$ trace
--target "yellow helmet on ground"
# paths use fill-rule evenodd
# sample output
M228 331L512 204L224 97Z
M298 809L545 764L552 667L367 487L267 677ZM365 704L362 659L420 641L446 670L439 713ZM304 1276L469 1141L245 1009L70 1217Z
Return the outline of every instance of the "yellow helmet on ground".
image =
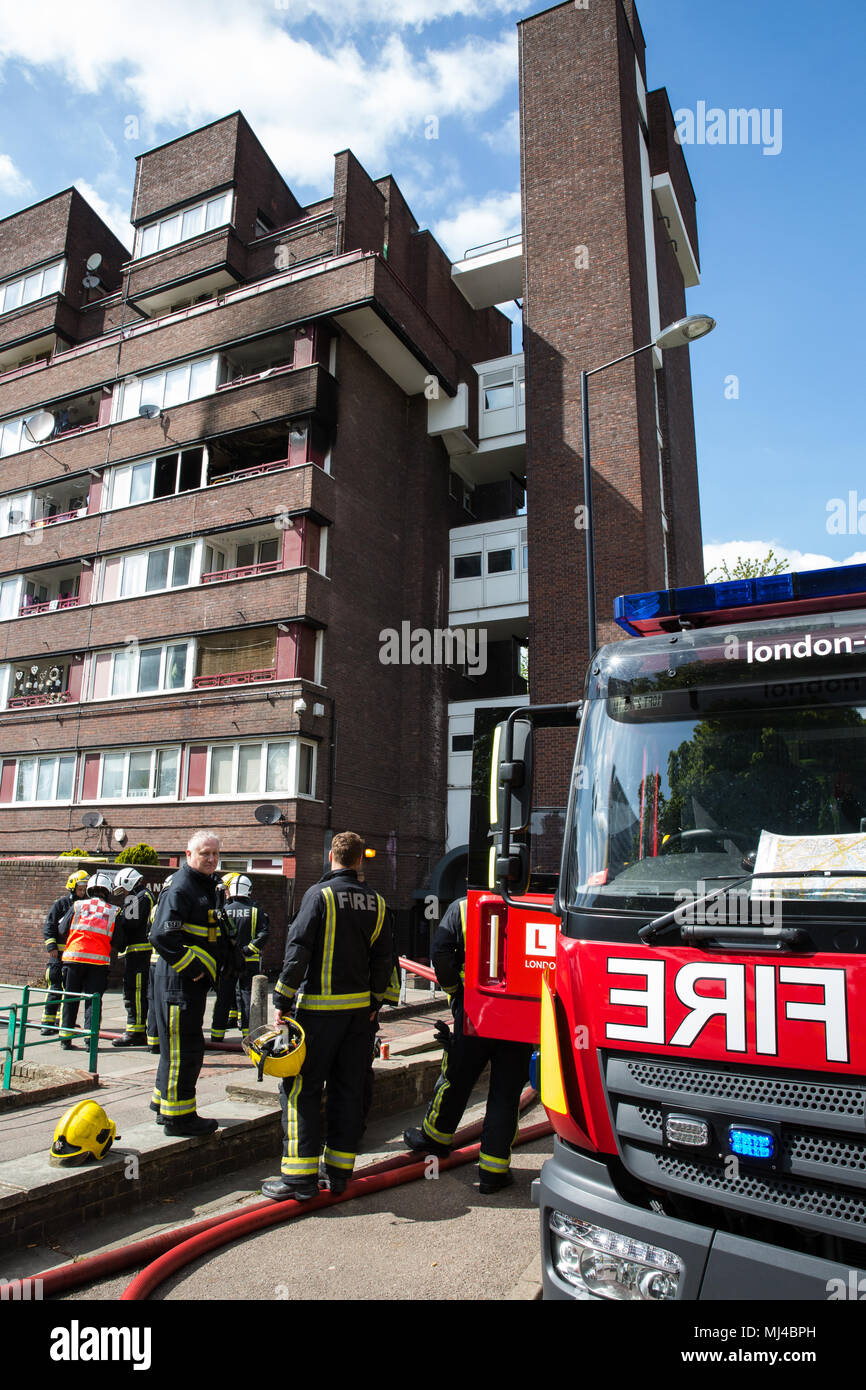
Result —
M281 1028L265 1026L243 1037L242 1046L257 1069L259 1082L265 1074L282 1078L299 1074L305 1058L306 1048L304 1031L294 1020L290 1020Z
M88 878L88 871L80 870L70 875L66 882L66 888L69 893L74 893L76 884L80 882L86 882Z
M108 1152L116 1136L116 1124L110 1120L101 1106L93 1100L84 1100L75 1105L62 1117L57 1126L49 1157L51 1164L63 1166L83 1164L91 1158L100 1159Z

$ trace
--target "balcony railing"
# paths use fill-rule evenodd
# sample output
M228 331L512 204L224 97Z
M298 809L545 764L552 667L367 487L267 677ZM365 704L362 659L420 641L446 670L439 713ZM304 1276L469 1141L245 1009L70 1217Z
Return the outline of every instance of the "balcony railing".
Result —
M87 514L87 507L83 506L76 509L69 511L35 519L29 522L30 529L40 528L60 522L78 518Z
M214 485L269 472L278 469L290 466L290 458L286 458L264 464L253 465L215 477L209 481L209 485Z
M276 671L272 668L242 672L229 672L197 677L193 678L193 688L197 689L206 687L240 685L269 681L276 679Z
M288 362L272 368L266 368L259 372L248 375L236 377L230 381L223 382L217 386L217 391L223 391L233 387L244 385L248 383L265 379L273 375L284 373L294 370L294 362Z
M61 692L46 692L33 695L13 697L8 700L8 709L30 707L69 702L71 698L69 690Z
M55 599L37 603L29 603L25 600L19 610L19 616L28 616L51 611L57 611L78 606L81 601L79 596Z
M280 561L272 561L249 566L238 567L221 571L209 572L202 575L202 583L211 583L223 580L236 579L262 574L276 572L280 567Z

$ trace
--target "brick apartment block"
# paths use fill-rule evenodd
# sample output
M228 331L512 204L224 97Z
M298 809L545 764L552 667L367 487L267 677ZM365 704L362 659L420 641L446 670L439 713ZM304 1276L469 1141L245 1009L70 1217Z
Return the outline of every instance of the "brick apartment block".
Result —
M332 831L356 827L377 852L368 877L400 910L422 901L444 852L467 838L451 808L453 731L473 702L526 698L519 651L528 641L533 698L574 698L586 663L582 534L572 524L581 499L579 371L631 350L685 310L684 289L697 269L694 197L664 91L645 93L644 46L632 0L594 0L586 12L566 3L520 24L523 232L506 249L452 263L414 218L392 176L372 180L349 150L335 155L332 196L302 207L238 112L138 157L131 217L136 245L125 249L73 188L0 221L0 856L53 855L72 846L111 849L145 840L169 863L197 827L216 830L227 862L294 879L297 894L318 878ZM615 593L700 578L700 534L688 352L647 354L593 382L595 489L601 634ZM473 673L466 662L386 664L380 633L409 628L486 631L487 671ZM526 373L499 302L524 295ZM509 286L478 280L501 261ZM281 820L259 823L259 806L277 806ZM574 268L577 246L588 247L588 269Z

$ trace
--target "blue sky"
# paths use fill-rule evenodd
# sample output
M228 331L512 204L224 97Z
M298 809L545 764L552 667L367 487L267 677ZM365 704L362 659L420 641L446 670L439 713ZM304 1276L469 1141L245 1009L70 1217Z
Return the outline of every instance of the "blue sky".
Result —
M451 255L519 228L516 19L547 7L501 0L153 0L145 7L135 0L30 0L26 6L5 7L0 44L0 217L75 183L126 241L135 154L240 107L299 197L305 202L330 191L334 151L349 145L374 176L393 171L421 224L430 226ZM735 553L762 554L772 544L798 568L866 556L848 493L862 495L866 536L866 479L859 436L863 359L858 326L866 298L860 259L866 199L860 126L861 55L866 43L866 5L850 0L825 8L804 0L645 0L638 7L647 42L649 86L666 86L674 109L747 107L782 111L780 153L771 156L753 145L693 144L685 149L698 200L703 283L689 294L689 307L713 313L720 327L692 350L704 538L711 563ZM834 498L833 522L843 535L826 529Z

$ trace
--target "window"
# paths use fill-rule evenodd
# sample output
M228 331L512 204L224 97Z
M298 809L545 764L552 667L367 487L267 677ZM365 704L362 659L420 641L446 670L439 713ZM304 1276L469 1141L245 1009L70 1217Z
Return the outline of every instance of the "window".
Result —
M170 496L201 487L203 483L205 465L204 448L200 447L174 452L116 468L111 481L109 509L113 510L162 497Z
M65 260L60 260L46 267L0 285L0 313L6 313L44 297L60 292L65 268Z
M0 585L0 621L18 616L20 603L18 593L20 581L16 578L2 581Z
M513 548L489 551L487 557L487 574L500 574L513 571L515 567L515 552Z
M151 223L138 230L137 257L141 258L166 249L181 242L216 228L230 221L232 209L232 192L228 191L215 197Z
M453 556L453 576L454 580L477 578L481 577L481 563L482 557L480 552L462 555Z
M462 734L453 734L451 738L451 749L452 753L459 753L472 752L473 746L473 733L464 733Z
M245 543L238 546L236 554L236 568L244 568L272 562L279 560L279 541L275 539L268 539L263 541Z
M150 693L183 688L187 685L188 654L192 643L183 642L140 648L133 646L113 654L111 678L109 692L112 697L143 693Z
M52 757L19 759L17 763L14 800L18 802L71 801L73 793L75 755L63 755Z
M98 799L151 799L176 797L179 762L179 748L164 749L136 749L106 753L101 756Z
M199 398L216 391L220 358L215 354L189 362L180 363L140 378L132 377L125 381L119 394L120 404L118 419L125 420L138 416L141 407L149 404L161 410Z
M123 556L122 561L120 587L120 598L133 597L148 593L160 592L170 588L180 587L189 584L194 544L188 543L147 552L140 552Z
M314 795L315 745L297 740L274 741L211 746L209 750L206 796L229 798L236 796L310 796Z
M484 409L488 411L512 407L514 403L514 386L511 382L507 384L485 387L484 394Z

